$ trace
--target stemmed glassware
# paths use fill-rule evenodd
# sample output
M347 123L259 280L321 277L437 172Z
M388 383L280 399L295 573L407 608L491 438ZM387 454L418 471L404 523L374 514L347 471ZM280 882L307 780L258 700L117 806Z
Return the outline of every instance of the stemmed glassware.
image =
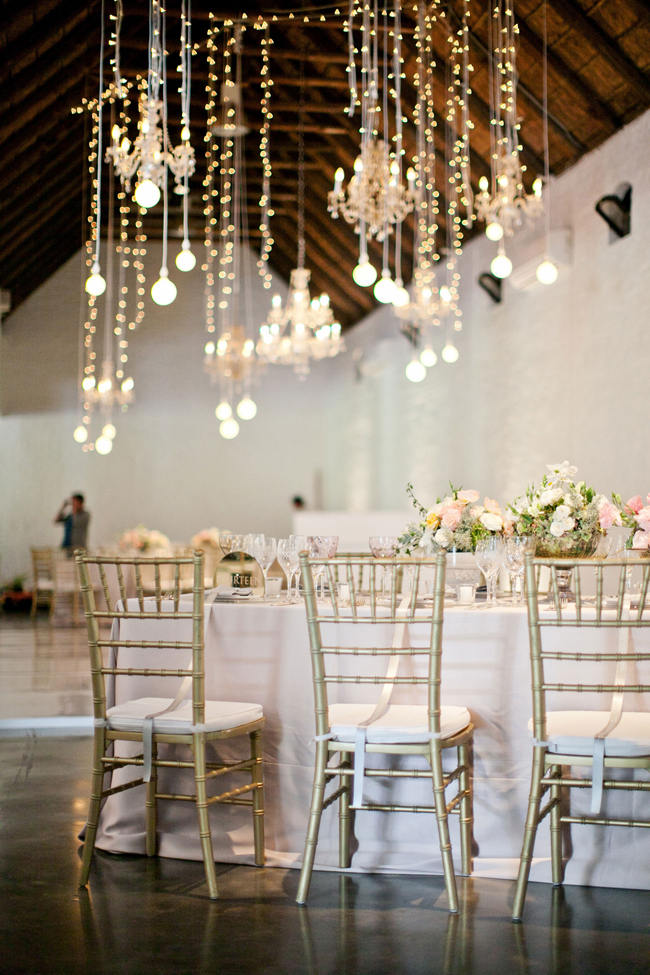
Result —
M511 581L512 598L514 603L521 603L523 594L523 581L525 557L526 553L534 551L535 539L528 536L522 536L512 535L505 540L504 557L506 567L510 573Z
M226 533L221 533L219 537L219 545L224 555L225 556L234 552L242 549L244 536L238 534Z
M493 535L477 541L475 555L476 562L485 579L487 588L487 605L496 606L496 585L499 572L503 564L504 554L503 542L499 536Z
M255 537L254 552L251 553L254 557L262 570L264 579L264 595L267 596L268 580L268 572L276 557L277 549L277 539L271 536L259 535Z
M306 540L308 549L311 557L316 558L333 558L336 554L338 546L338 536L308 536ZM315 570L314 574L317 590L320 581L321 599L324 595L324 578L325 566L318 566Z
M297 567L299 567L298 552L293 546L292 538L280 538L277 543L277 559L287 579L287 601L291 601L291 594L292 580Z
M374 558L391 558L396 554L399 541L398 537L390 536L370 536L368 541L370 550ZM381 589L382 597L386 595L386 588L387 575L385 567L378 567L379 578L381 579Z

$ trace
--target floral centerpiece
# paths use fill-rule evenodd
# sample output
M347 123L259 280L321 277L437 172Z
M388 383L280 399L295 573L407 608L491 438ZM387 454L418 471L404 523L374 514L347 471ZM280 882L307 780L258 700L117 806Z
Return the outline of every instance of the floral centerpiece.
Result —
M147 529L144 525L140 524L134 528L126 531L119 538L118 545L121 550L144 552L155 549L158 550L165 550L170 548L170 539L160 531Z
M603 495L596 492L583 481L574 482L578 469L565 460L562 464L547 465L548 473L544 475L539 486L530 486L524 495L515 499L509 506L513 516L515 533L536 538L536 555L544 557L587 557L594 554L601 538L610 527L622 525L621 516L618 507Z
M643 554L650 554L650 494L649 492L644 503L640 494L630 498L624 505L620 495L614 494L613 499L619 510L622 524L630 529L630 534L625 545L629 549L639 550Z
M496 534L509 534L512 530L512 522L508 514L502 511L498 502L487 497L480 504L478 491L456 488L450 482L450 494L438 499L435 504L428 509L415 498L413 485L409 483L406 491L419 516L419 520L408 525L405 531L399 538L400 551L406 554L414 554L419 549L430 552L441 549L465 553L473 552L479 539Z
M216 527L211 527L197 532L191 539L191 545L193 549L215 548L219 548L220 532Z

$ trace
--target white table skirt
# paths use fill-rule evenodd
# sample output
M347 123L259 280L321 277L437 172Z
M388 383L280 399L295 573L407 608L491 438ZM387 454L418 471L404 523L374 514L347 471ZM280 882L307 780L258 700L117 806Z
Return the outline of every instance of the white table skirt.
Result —
M300 864L310 801L314 751L313 693L306 621L303 606L216 604L206 607L206 698L262 703L265 715L265 841L268 865L294 867ZM466 705L471 711L476 728L474 754L475 875L510 878L516 875L525 819L532 749L527 724L531 711L527 624L524 608L462 608L453 606L445 610L443 646L443 697L446 703ZM358 842L352 869L369 872L442 873L434 816L425 814L357 812L354 831ZM573 851L566 870L566 883L650 889L650 829L572 826ZM144 798L141 788L108 798L102 811L96 846L111 852L145 853ZM222 862L253 863L251 815L246 808L212 806L211 811L215 860ZM201 859L195 809L191 803L159 803L159 851L162 856ZM367 798L409 803L431 801L427 781L372 781L364 792ZM315 868L336 868L338 833L335 804L324 812ZM648 794L632 793L608 797L608 813L648 818ZM545 821L539 829L531 880L550 881L549 827ZM143 678L117 678L116 702L144 694ZM176 691L167 681L153 691L149 680L146 693L172 697ZM589 791L573 799L575 812L588 811ZM451 817L453 855L459 856L457 821ZM565 700L562 707L591 706L583 697L573 702ZM123 769L113 775L116 783L134 773ZM126 664L132 652L120 650L120 664ZM635 700L633 709L647 709L648 701ZM360 699L358 686L350 692L347 686L340 690Z

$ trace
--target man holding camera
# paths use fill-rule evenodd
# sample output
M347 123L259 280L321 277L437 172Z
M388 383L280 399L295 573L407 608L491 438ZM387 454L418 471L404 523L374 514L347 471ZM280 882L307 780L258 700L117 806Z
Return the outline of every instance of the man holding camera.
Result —
M62 523L64 527L63 541L60 546L70 558L76 548L87 548L87 536L90 514L84 507L84 496L78 493L65 500L55 518L55 523Z

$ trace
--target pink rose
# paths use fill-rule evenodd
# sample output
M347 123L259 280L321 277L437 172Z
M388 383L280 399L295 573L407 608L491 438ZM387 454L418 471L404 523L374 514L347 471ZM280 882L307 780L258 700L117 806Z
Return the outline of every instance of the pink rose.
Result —
M486 511L492 513L501 514L501 511L499 503L497 500L486 497L484 499L484 507Z
M503 515L503 530L505 535L509 536L513 535L515 522L509 514Z
M650 506L645 506L636 514L635 519L641 531L650 532Z
M637 531L634 536L632 545L633 549L650 549L650 531Z
M478 500L479 496L478 491L472 490L464 490L458 492L458 501L464 504L474 503Z
M631 498L626 502L625 506L625 510L629 513L637 514L641 510L643 506L643 501L640 495L636 495Z
M461 519L461 509L454 505L447 506L442 514L441 522L442 526L452 531L456 529Z
M599 523L602 530L607 530L616 525L620 525L621 521L619 511L611 502L604 500L600 505L598 509Z

